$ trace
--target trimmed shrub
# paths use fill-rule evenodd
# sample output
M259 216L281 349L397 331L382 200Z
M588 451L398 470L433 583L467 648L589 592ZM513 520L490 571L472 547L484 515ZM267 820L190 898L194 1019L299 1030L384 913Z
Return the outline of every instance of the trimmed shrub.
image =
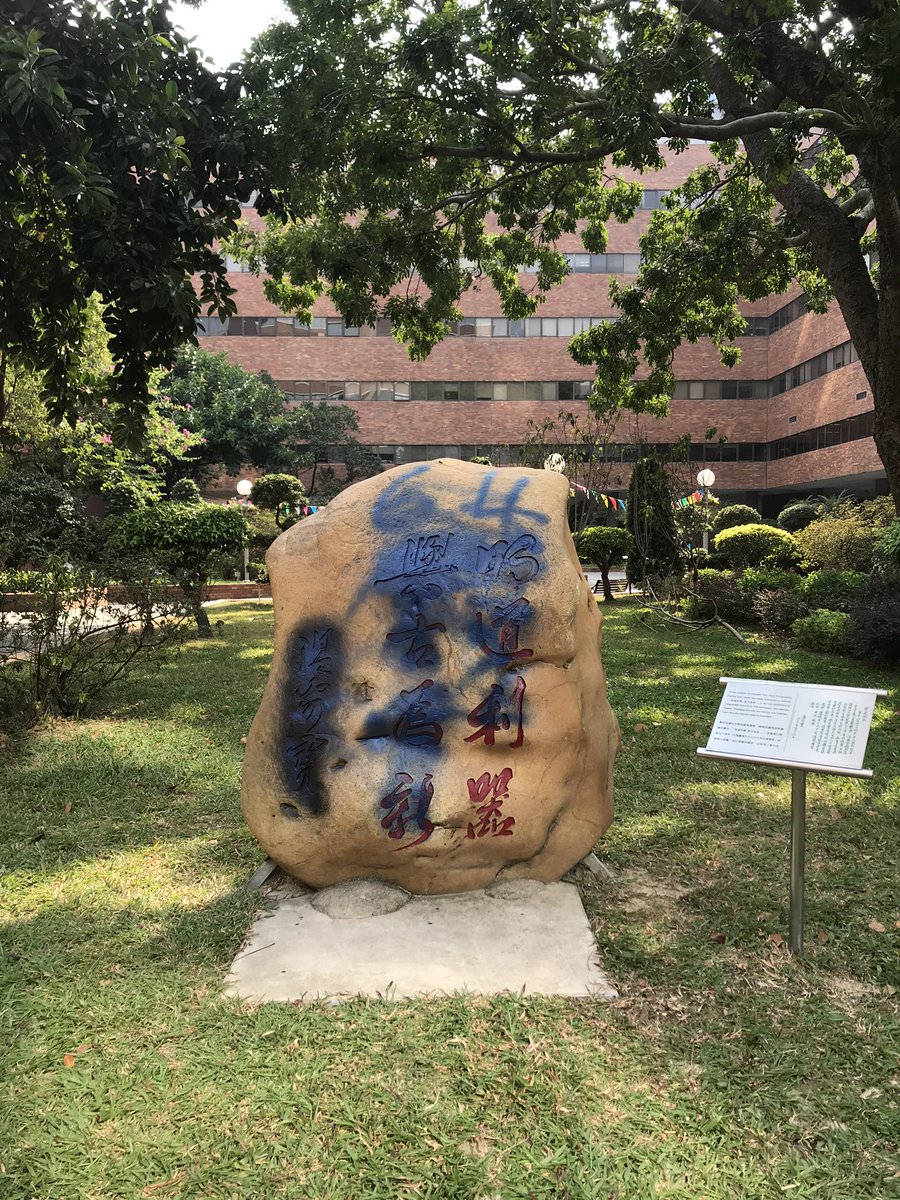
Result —
M821 608L814 610L804 617L799 618L793 622L792 631L799 644L810 650L833 653L845 652L850 645L852 618L846 613Z
M753 611L766 633L780 633L791 629L794 622L808 613L808 607L796 588L775 590L762 590L753 597Z
M743 572L738 581L741 591L751 596L763 590L783 590L795 588L801 583L800 577L788 571L773 567L762 566L755 568L748 568Z
M800 588L802 596L811 610L836 611L847 613L855 599L865 585L869 577L861 572L833 570L821 570L813 573L801 581Z
M796 543L805 565L811 568L819 568L868 572L872 569L873 559L881 530L876 526L870 525L858 511L846 515L816 520L795 535Z
M778 527L791 533L795 533L803 529L819 517L818 506L810 501L802 501L790 505L783 509L777 519Z
M795 557L795 545L793 536L786 531L762 524L749 524L726 529L715 537L715 549L726 556L733 567L738 568L756 567L764 564L774 566L790 565Z
M280 530L285 530L296 521L294 510L307 504L307 496L299 479L292 475L275 473L261 476L254 482L250 496L254 505L272 511Z
M761 514L753 507L741 504L737 504L722 507L713 520L711 527L711 533L713 537L725 530L750 524L758 524L762 522Z
M741 591L733 572L721 571L707 568L698 571L695 594L687 597L684 604L685 615L692 620L709 620L717 615L725 620L747 621L753 618L751 598Z
M195 480L189 477L184 477L174 483L170 491L170 499L175 503L197 504L201 502L201 497L199 487Z
M576 535L574 540L579 554L585 561L594 563L601 571L604 599L610 602L613 598L609 578L608 571L633 550L633 541L628 531L620 527L608 526L604 527L588 527Z

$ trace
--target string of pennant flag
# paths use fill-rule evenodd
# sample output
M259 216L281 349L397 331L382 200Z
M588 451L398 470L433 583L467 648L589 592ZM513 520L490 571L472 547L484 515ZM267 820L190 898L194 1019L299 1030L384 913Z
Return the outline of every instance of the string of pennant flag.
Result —
M707 494L705 490L701 489L695 491L689 496L681 498L677 503L678 506L683 508L702 501Z
M574 498L577 490L592 498L596 502L603 503L605 507L611 507L615 510L625 511L626 505L624 501L615 497L588 488L582 485L576 483L570 485L570 497Z

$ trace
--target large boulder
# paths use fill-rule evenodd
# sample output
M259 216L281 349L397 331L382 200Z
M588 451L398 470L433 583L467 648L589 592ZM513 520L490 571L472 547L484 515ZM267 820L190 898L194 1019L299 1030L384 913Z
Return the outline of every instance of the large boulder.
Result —
M350 487L326 507L283 533L266 555L276 615L274 656L267 687L247 740L242 796L244 815L263 848L287 873L316 888L355 878L378 877L418 893L458 892L485 887L498 876L554 881L588 852L612 820L612 767L620 734L606 697L597 606L584 579L566 523L568 481L551 471L488 468L451 459L397 468Z

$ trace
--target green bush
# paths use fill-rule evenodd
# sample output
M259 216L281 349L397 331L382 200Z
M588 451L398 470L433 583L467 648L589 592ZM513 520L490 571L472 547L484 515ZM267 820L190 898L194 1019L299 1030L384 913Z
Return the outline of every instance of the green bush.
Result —
M722 507L715 516L711 526L712 537L728 529L749 524L758 524L762 522L761 514L753 507L741 504L737 504Z
M763 590L784 590L797 587L801 582L800 576L779 568L763 566L755 568L747 568L741 575L738 581L738 585L743 592L751 596Z
M196 504L201 502L200 490L196 480L185 476L174 483L170 491L170 500L176 503Z
M265 509L249 508L242 510L246 523L248 533L250 557L256 561L264 560L266 552L271 544L279 537L282 531L276 523L274 515Z
M777 519L778 527L794 534L809 525L812 521L816 520L819 514L818 505L809 501L801 501L789 505L782 510Z
M292 475L275 473L261 476L252 484L251 499L253 504L274 513L275 520L280 530L284 530L296 521L295 510L307 504L308 500L302 484L299 479Z
M796 588L775 590L763 590L755 594L752 601L754 615L767 633L780 633L789 630L797 619L803 617L808 611L808 607Z
M56 554L68 557L76 545L83 518L80 509L68 488L52 476L39 473L18 472L5 474L0 481L0 566L14 569L31 567Z
M168 501L134 511L116 519L108 543L108 553L124 558L152 563L178 586L189 600L199 631L207 634L211 625L202 605L203 590L223 558L237 559L246 543L246 525L241 510L208 504L178 504Z
M847 613L855 599L865 585L869 577L864 573L853 571L821 570L813 573L801 581L801 594L811 610L827 610Z
M248 565L248 573L251 581L267 583L269 579L267 568L264 562L250 561Z
M692 620L707 620L719 615L723 620L748 621L753 617L751 598L740 590L736 578L732 572L706 568L698 571L696 587L693 594L688 596L684 604L685 615Z
M877 543L877 555L880 565L890 571L900 573L900 519L896 519L885 528Z
M792 565L795 558L795 544L793 535L783 530L763 524L749 524L726 529L715 537L715 549L726 556L732 566L738 569L763 565L778 566Z
M812 611L806 616L796 619L791 627L794 635L801 646L811 650L834 653L844 652L850 647L852 618L846 613L819 608Z
M796 534L795 540L805 566L814 569L848 570L866 572L871 571L875 552L882 530L866 520L861 512L842 509L843 515L818 519Z

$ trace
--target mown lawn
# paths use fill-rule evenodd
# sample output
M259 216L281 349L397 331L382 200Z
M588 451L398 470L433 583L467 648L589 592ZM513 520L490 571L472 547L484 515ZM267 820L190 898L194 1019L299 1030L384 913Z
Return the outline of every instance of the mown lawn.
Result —
M239 818L240 746L263 686L268 662L271 610L251 603L223 610L224 638L190 644L178 658L123 685L110 700L114 716L66 724L5 747L0 758L0 901L6 921L0 958L0 1197L105 1200L111 1198L289 1197L298 1200L424 1197L439 1200L592 1200L900 1197L900 888L900 676L759 640L745 649L725 633L686 634L642 623L634 601L606 606L605 649L611 699L623 726L615 825L598 849L617 873L613 885L578 871L606 964L622 995L615 1004L512 997L250 1009L220 996L221 979L258 902L240 888L262 857ZM868 757L873 782L809 777L807 956L800 966L785 951L789 780L787 773L696 760L718 704L720 673L891 687L877 714Z

